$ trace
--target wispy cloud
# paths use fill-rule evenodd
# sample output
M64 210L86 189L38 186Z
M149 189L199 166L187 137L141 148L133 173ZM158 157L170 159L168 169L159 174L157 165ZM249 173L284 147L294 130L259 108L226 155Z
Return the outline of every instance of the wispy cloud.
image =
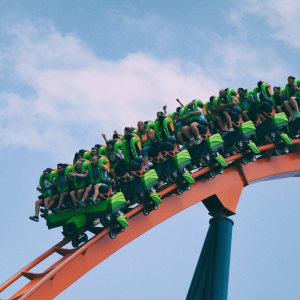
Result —
M231 21L245 31L245 33L249 32L251 25L250 23L255 23L258 17L268 26L264 31L265 35L270 34L275 39L283 41L293 47L300 48L300 39L298 38L300 29L300 2L296 0L288 0L284 1L278 0L266 0L262 1L256 0L243 0L236 3L236 8L231 11L230 16ZM251 19L245 19L246 16L251 16Z
M11 78L33 91L26 96L21 92L16 92L13 87L10 92L0 92L0 135L3 146L25 146L31 149L43 149L53 151L69 151L73 152L79 148L90 147L96 143L101 142L101 133L116 129L122 133L124 126L135 126L138 120L155 119L156 111L161 110L162 104L168 104L170 110L176 110L175 99L179 97L185 102L198 97L209 98L211 90L218 90L217 84L211 79L207 79L200 67L189 63L183 67L180 61L161 61L148 54L138 53L129 55L117 61L110 61L97 58L91 50L77 38L71 35L62 36L56 29L50 27L45 31L28 23L13 28L9 33L11 41L10 47L2 50L6 63L10 61ZM55 145L53 148L45 145Z

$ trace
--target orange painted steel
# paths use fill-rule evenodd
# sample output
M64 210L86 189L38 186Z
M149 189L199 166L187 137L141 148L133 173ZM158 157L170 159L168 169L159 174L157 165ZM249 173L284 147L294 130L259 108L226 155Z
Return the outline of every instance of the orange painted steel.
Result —
M289 154L278 156L272 156L272 151L275 147L274 143L259 148L263 155L256 162L245 165L241 164L242 153L226 158L226 162L231 162L222 175L216 176L213 180L208 176L209 166L192 174L196 181L193 185L191 190L179 195L172 193L178 185L174 184L159 192L163 200L158 209L151 212L148 216L144 216L141 212L145 205L140 205L130 211L125 216L130 219L130 226L113 240L108 236L109 228L104 229L93 227L91 231L98 234L82 246L76 249L62 249L74 236L59 243L23 269L0 287L0 292L22 276L31 280L28 284L9 299L52 299L101 262L118 250L150 229L188 207L202 201L211 215L229 216L234 214L243 188L252 181L273 175L296 171L300 171L299 145ZM28 271L56 251L64 257L42 273L32 273ZM293 144L300 144L300 140L293 140ZM82 229L77 235L83 232L88 229Z

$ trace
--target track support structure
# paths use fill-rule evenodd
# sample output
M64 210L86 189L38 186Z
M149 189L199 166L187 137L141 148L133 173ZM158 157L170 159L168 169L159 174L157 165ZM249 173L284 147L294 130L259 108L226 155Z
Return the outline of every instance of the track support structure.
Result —
M224 217L215 217L209 220L210 225L206 237L194 274L187 296L186 300L226 300L228 294L229 274L231 247L233 222L231 219Z

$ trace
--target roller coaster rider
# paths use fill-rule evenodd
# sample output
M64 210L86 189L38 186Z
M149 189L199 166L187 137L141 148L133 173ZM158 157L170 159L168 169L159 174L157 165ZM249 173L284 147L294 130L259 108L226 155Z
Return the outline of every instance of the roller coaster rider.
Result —
M226 90L220 90L219 95L220 103L218 109L218 113L216 118L219 126L220 127L222 132L225 132L225 126L223 122L224 120L227 122L228 126L228 132L233 132L234 130L232 126L232 119L231 119L233 115L240 114L238 111L233 108L238 107L237 105L236 98L233 96L229 96L232 98L229 100Z
M87 200L93 204L96 204L96 200L99 194L99 189L102 184L103 183L99 183L95 184L90 184L86 189L84 193L83 197L81 201L77 201L78 205L85 206L85 201ZM92 166L91 170L93 174L93 177L95 181L100 178L100 168L98 168L98 166L99 156L97 155L92 157ZM108 172L107 167L102 161L101 168L104 175L103 176L104 178L108 178ZM89 172L85 172L87 173L85 174L80 175L80 177L87 177L89 174ZM88 198L90 192L94 192L91 198Z
M240 102L240 107L242 111L242 117L244 122L251 120L255 122L257 120L259 113L258 105L257 104L252 94L249 94L249 96L246 95L247 90L246 90L243 88L239 88L238 91Z
M148 165L149 159L149 152L155 152L157 151L156 147L155 149L152 144L154 144L156 140L155 138L155 134L153 132L149 132L149 131L146 127L145 123L142 121L137 122L138 132L141 138L141 143L142 147L141 154L142 155L145 168L147 170L149 169Z
M296 100L292 97L290 97L290 100L287 100L286 94L285 90L280 88L281 87L275 87L273 88L274 94L273 93L272 97L274 100L275 106L278 112L285 112L288 117L288 113L291 117L291 118L293 122L296 118L300 117L300 113L298 111L298 105ZM295 114L294 112L295 109Z
M74 206L73 210L76 212L77 211L81 208L78 206L76 201L81 200L83 193L85 189L76 190L75 187L73 190L69 192L70 196L71 200L72 199ZM81 168L82 168L82 160L80 159L81 160L77 160L75 164L75 168L74 172L69 173L69 179L73 186L74 182L73 177L77 175L78 174L84 174ZM84 178L80 177L78 177L77 180L77 184L80 185L83 181Z
M67 165L62 163L59 163L57 166L57 177L59 181L60 189L61 187L61 191L62 192L58 193L59 197L59 202L56 208L51 208L52 207L56 199L55 199L52 197L49 203L49 205L48 209L50 208L53 213L59 213L61 207L63 203L66 196L68 195L69 191L63 191L67 186L67 180L65 174L65 170ZM58 186L57 185L56 179L53 184L54 186Z
M289 76L288 79L288 83L286 86L286 92L288 97L290 101L293 100L297 101L298 107L300 106L300 93L299 95L300 89L300 81L294 77L293 76Z
M118 186L119 184L118 176L121 176L125 174L126 168L122 169L119 164L118 161L126 163L125 162L125 158L123 153L120 148L116 153L114 149L116 141L112 140L109 140L107 143L108 156L110 167L110 173L111 177L115 180L116 185Z
M182 130L183 130L183 134L190 140L187 144L189 147L194 145L195 144L200 144L202 140L202 136L201 138L199 131L198 126L199 125L201 120L206 120L205 117L203 110L199 107L197 106L195 110L194 107L194 103L195 99L188 104L188 113L184 115L184 116L180 119L190 125L185 125ZM195 140L193 139L193 135L195 136ZM192 118L195 117L197 118Z
M35 203L35 214L34 216L30 216L29 218L34 221L37 222L39 221L39 212L40 206L44 206L46 209L51 198L51 189L49 179L49 170L47 170L47 169L43 171L43 182L45 190L45 196L41 195L37 201ZM38 185L37 190L40 192L42 192L42 188L39 186Z
M174 115L174 123L175 135L177 139L182 147L181 146L180 151L187 149L186 145L185 144L183 132L182 130L185 125L185 123L181 118L181 117L177 111Z

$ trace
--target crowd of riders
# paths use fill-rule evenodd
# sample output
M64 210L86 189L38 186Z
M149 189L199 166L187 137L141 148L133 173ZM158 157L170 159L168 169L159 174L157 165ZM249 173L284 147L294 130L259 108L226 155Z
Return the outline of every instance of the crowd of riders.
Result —
M270 112L273 110L277 113L284 112L291 122L300 117L299 107L300 103L300 81L292 76L288 76L288 82L284 88L277 86L273 88L273 94L261 88L263 82L259 82L254 93L244 88L238 88L237 93L229 89L219 91L219 96L211 96L206 104L198 104L197 100L193 100L185 106L177 98L176 100L180 105L172 115L167 114L167 105L163 106L163 111L157 112L157 118L154 122L150 121L138 121L136 127L125 127L123 135L115 131L111 139L107 140L106 135L102 134L105 145L96 144L90 151L83 149L76 153L72 165L59 163L56 170L49 168L45 169L40 179L40 184L37 189L42 194L35 204L35 215L29 218L38 223L40 210L43 218L47 219L49 211L56 214L63 210L72 208L76 212L83 206L96 204L100 196L115 191L121 191L121 180L129 180L134 172L141 170L135 165L142 165L146 172L151 167L152 163L150 159L160 151L162 146L167 147L170 143L177 146L179 151L198 145L209 135L219 133L224 136L234 131L233 124L237 119L246 122L250 120L257 125L266 120L266 116L262 111ZM131 155L134 159L130 166L133 172L128 173L128 162ZM138 142L132 146L130 142L133 137ZM159 124L155 128L154 124ZM111 187L107 191L107 186Z

